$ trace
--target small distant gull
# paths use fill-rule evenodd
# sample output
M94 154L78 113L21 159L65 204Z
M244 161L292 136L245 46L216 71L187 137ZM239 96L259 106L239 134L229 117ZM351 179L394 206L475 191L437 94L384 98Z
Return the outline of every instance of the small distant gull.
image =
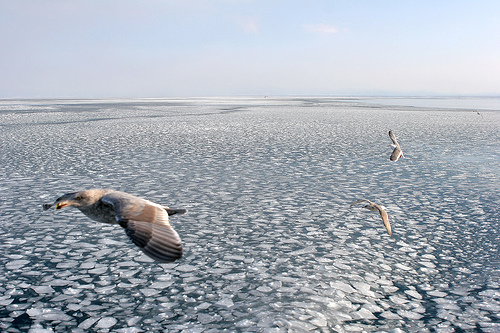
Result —
M363 202L367 202L368 204L363 206L363 208L365 208L371 211L378 211L380 214L384 225L387 231L392 238L392 229L389 220L387 212L385 211L385 207L382 206L365 199L359 199L351 204L350 207L351 207L356 204Z
M52 204L44 204L43 209L47 210L54 206L56 210L71 206L77 208L88 217L99 222L111 224L118 224L125 229L127 235L146 255L161 263L172 262L182 257L182 247L180 238L176 232L169 223L169 215L186 213L186 209L172 209L132 195L124 192L104 189L91 189L82 191L64 194Z
M398 161L400 157L404 157L404 155L402 150L394 134L391 130L389 130L389 134L391 141L392 139L393 144L391 145L394 149L390 157L390 160L393 161Z

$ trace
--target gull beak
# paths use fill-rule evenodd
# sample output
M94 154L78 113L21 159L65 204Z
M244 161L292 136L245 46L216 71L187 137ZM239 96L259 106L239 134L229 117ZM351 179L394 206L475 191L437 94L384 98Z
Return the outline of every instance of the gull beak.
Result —
M55 206L55 210L58 210L70 205L71 205L71 202L67 201L61 201L63 202L58 202Z
M64 208L64 207L72 205L71 201L67 200L59 202L58 202L54 204L43 204L43 210L48 210L52 207L54 206L54 209L57 210Z

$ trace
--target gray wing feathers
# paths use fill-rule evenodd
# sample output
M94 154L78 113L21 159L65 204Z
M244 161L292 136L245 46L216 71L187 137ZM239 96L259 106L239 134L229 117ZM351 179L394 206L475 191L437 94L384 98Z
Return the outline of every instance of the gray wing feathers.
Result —
M375 205L375 206L378 210L380 214L384 225L389 235L392 237L392 229L389 220L387 212L379 205Z
M356 204L363 202L368 202L366 203L372 204L372 202L366 199L360 199L358 200L357 200L351 204L350 203L350 207L351 207Z
M396 138L396 137L392 131L390 129L389 134L390 138L392 141L394 145L398 146L399 144Z
M136 245L147 255L153 259L163 263L168 262L172 262L182 257L182 247L180 238L177 233L170 225L168 219L168 214L165 208L152 202L120 192L113 192L104 196L101 200L109 204L113 205L116 219L120 225L124 228L126 233L135 245ZM181 213L181 209L180 211L175 213Z
M122 225L125 229L126 233L135 245L136 245L147 255L156 261L164 263L168 262L172 262L182 257L182 246L180 238L173 228L169 225L164 225L147 222L131 220L128 220L126 224Z
M397 161L402 155L402 151L398 144L394 149L392 153L391 152L390 160L393 161Z

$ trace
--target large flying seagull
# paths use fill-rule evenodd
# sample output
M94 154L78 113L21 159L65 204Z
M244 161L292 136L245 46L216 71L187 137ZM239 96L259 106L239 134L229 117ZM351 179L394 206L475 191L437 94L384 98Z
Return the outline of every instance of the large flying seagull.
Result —
M182 214L187 211L183 209L172 209L132 195L124 192L104 189L92 189L77 192L67 193L56 199L55 204L44 204L43 207L45 211L54 206L56 210L72 206L78 209L88 217L99 222L111 224L118 224L125 229L127 235L146 255L161 263L172 262L182 257L182 247L180 238L176 232L169 223L169 215Z

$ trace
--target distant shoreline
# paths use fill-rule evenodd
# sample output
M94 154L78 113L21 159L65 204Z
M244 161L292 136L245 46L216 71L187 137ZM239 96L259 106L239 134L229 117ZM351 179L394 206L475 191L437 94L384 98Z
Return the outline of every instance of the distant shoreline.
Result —
M362 96L223 96L219 97L142 97L120 98L107 97L99 98L0 98L0 105L5 106L11 104L46 104L60 103L67 104L108 103L132 103L139 102L143 103L154 102L201 102L206 101L207 103L236 101L240 100L249 101L255 100L270 101L305 99L312 101L316 100L319 102L328 100L333 101L360 103L371 105L418 108L437 108L441 109L466 110L500 111L500 96L410 96L406 97Z

